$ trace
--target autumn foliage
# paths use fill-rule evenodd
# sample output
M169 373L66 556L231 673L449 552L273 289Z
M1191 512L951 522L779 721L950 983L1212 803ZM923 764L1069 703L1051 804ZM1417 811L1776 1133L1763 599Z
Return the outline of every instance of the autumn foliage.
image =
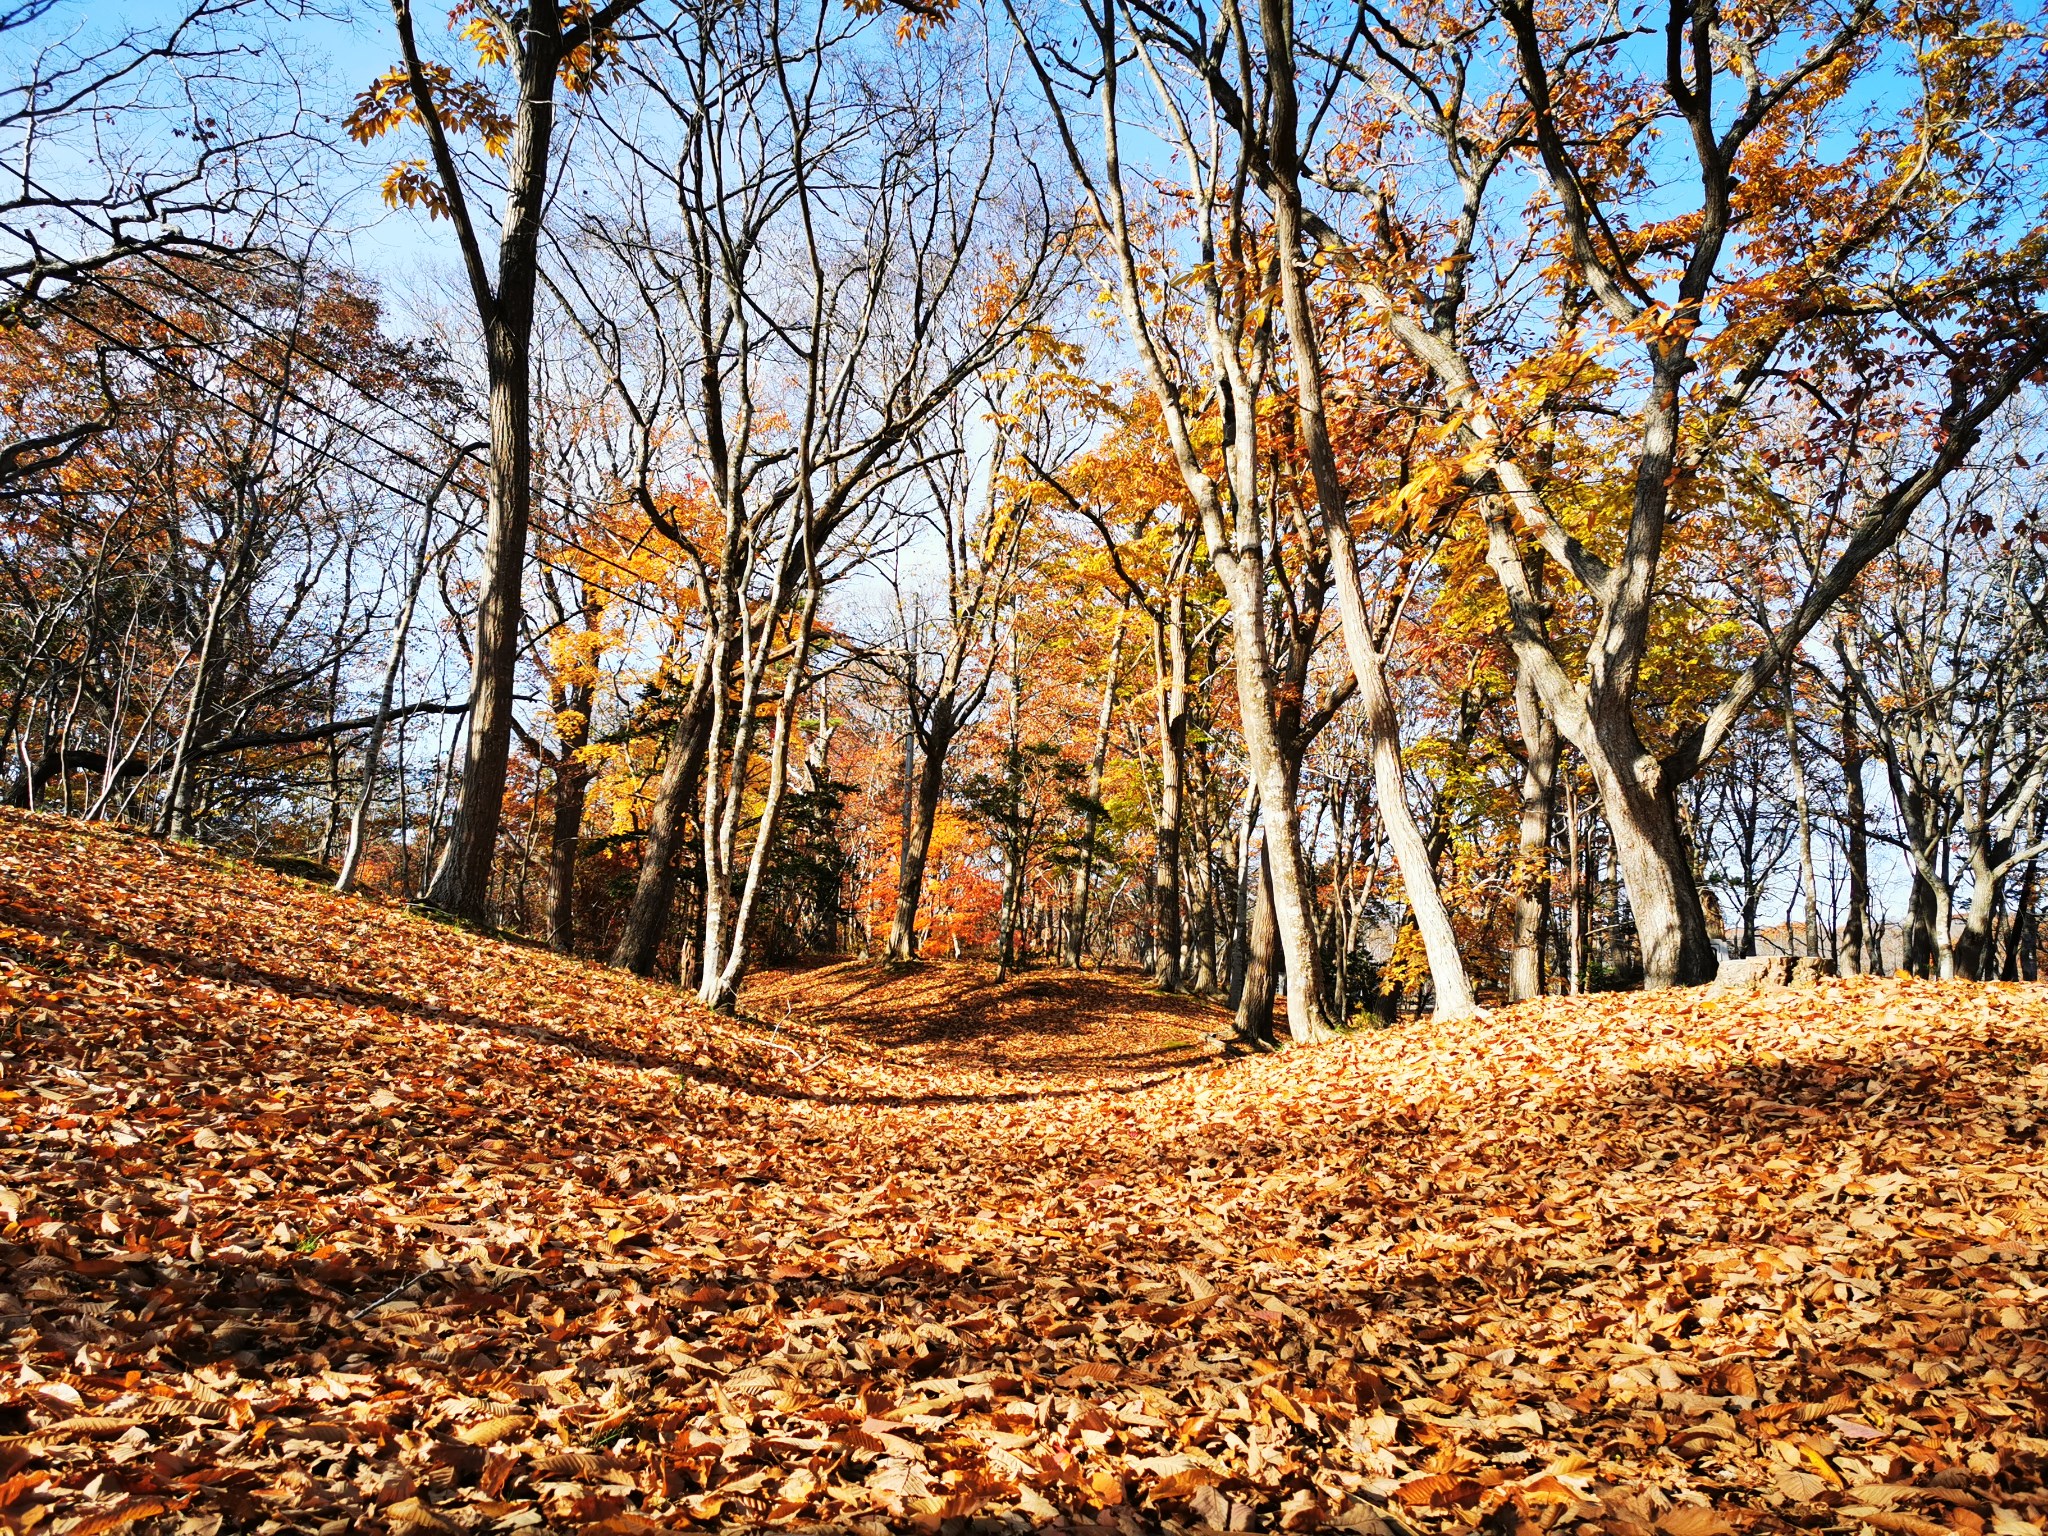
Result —
M2048 1064L2048 1001L2034 988L1856 980L1805 993L1547 999L1443 1031L1422 1022L1280 1057L1221 1062L1201 1046L1222 1015L1105 977L1037 976L999 987L976 967L771 973L748 995L761 1023L713 1019L669 989L127 832L11 813L0 823L2 1324L18 1364L0 1408L0 1513L14 1529L705 1529L1316 1528L1692 1535L1864 1524L1910 1536L2031 1536L2043 1522L2042 1265L2048 1240L2038 1104Z

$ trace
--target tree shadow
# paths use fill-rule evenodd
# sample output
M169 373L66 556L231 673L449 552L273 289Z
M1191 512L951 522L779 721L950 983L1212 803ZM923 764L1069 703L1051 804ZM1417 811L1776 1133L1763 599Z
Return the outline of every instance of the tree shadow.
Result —
M849 961L830 965L763 971L752 977L742 999L760 1016L817 1024L886 1052L946 1066L997 1070L1037 1080L1065 1077L1117 1077L1198 1061L1200 1040L1226 1021L1214 1004L1156 993L1137 978L1113 973L1056 969L1023 972L1001 981L992 965L975 961L898 964Z

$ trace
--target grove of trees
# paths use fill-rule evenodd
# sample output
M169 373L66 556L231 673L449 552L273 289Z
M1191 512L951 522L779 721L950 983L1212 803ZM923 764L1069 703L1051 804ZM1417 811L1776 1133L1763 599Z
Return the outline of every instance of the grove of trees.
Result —
M1860 972L2037 979L2048 800L2048 22L2004 0L1668 0L1634 11L1575 1L625 0L391 7L357 26L255 0L188 0L142 24L72 0L0 5L0 780L11 805L205 842L671 980L730 1012L750 966L822 954L1145 968L1158 987L1227 1001L1248 1043L1552 992L1707 983L1722 958L1777 950Z

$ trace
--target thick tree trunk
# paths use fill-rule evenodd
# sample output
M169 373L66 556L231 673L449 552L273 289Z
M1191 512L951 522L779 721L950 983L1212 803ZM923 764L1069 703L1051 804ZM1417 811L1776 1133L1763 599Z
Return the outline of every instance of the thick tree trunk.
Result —
M688 702L674 728L652 806L636 883L610 963L642 977L652 973L663 932L667 927L675 895L675 856L680 846L688 809L698 797L711 731L711 667L701 662Z
M1679 821L1675 788L1666 782L1659 762L1639 742L1627 704L1618 701L1606 708L1593 707L1593 751L1586 753L1613 841L1615 860L1629 896L1642 953L1645 990L1711 982L1718 968L1688 850Z
M1550 896L1549 851L1560 743L1555 725L1541 706L1533 681L1518 673L1514 693L1524 754L1520 793L1516 892L1509 988L1510 1002L1537 998L1543 994L1543 941Z
M1937 904L1934 886L1917 868L1913 874L1909 899L1908 920L1904 960L1905 968L1913 975L1927 977L1933 975L1935 954L1934 933Z
M2002 879L2009 851L1990 846L1982 835L1972 840L1971 857L1972 892L1961 933L1955 939L1953 955L1953 974L1961 980L1990 980L1994 959L1993 926L2003 898Z
M918 775L909 839L903 851L896 905L889 941L888 958L898 961L912 961L917 955L916 924L929 850L943 788L944 764L956 730L951 699L942 695L934 704Z

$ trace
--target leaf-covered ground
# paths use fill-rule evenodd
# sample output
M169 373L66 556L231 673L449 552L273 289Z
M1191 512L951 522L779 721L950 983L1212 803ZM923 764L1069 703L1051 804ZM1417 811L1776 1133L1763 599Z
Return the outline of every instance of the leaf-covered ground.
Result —
M1692 994L1547 1002L1444 1031L1412 1023L1314 1051L1224 1063L1197 1049L1217 1015L1109 978L839 967L767 978L749 998L758 1022L712 1022L665 989L132 835L6 812L0 834L0 1523L19 1531L464 1530L1223 1528L1651 1536L1801 1529L2041 1536L2046 1482L2048 994L2042 989L1864 982L1742 1000Z

